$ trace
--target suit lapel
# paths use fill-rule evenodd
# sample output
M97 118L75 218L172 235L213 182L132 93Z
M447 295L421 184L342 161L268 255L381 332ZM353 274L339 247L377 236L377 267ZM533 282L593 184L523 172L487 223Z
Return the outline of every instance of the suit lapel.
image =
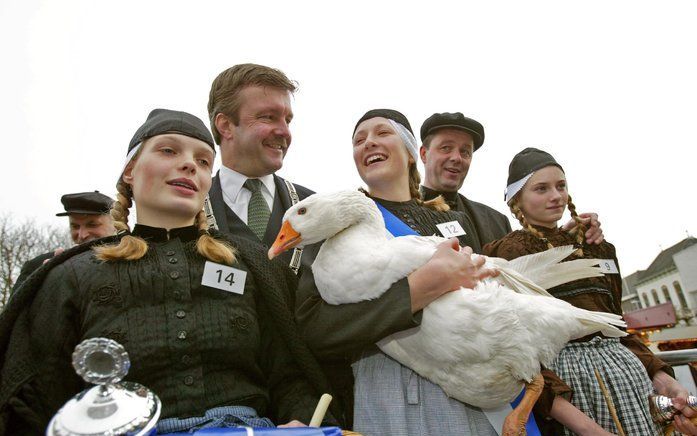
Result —
M279 176L274 175L275 190L274 203L264 237L263 242L268 246L272 245L282 225L282 219L285 212L291 205L291 200L284 181Z
M222 191L219 173L219 171L212 180L211 187L209 191L209 197L212 209L220 231L226 233L230 233L228 224L226 211L227 207L224 201Z

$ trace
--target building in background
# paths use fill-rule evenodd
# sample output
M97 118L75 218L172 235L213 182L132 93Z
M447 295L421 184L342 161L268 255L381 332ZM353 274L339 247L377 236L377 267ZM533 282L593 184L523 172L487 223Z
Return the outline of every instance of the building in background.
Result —
M680 324L696 324L695 315L697 311L697 238L689 237L660 252L648 268L644 270L637 271L623 278L623 289L622 308L625 313L646 309L663 304L670 303L674 306L676 318Z

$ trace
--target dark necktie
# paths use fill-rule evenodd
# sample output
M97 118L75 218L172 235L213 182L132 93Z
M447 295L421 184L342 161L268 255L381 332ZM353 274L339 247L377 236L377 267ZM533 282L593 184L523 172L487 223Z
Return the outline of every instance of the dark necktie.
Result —
M263 240L267 225L270 215L270 211L267 203L262 194L261 189L262 182L258 179L247 179L244 184L244 187L248 189L252 194L248 206L248 212L247 223L249 227L257 236L261 240Z

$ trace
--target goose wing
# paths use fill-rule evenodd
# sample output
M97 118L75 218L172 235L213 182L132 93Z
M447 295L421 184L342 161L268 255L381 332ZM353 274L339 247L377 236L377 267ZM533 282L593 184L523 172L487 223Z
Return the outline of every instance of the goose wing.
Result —
M487 258L487 262L501 273L495 280L514 291L527 294L551 296L546 290L564 283L585 278L603 276L598 266L599 261L595 259L577 259L566 262L561 262L576 250L572 245L553 248L542 252L524 256L509 261L499 258Z

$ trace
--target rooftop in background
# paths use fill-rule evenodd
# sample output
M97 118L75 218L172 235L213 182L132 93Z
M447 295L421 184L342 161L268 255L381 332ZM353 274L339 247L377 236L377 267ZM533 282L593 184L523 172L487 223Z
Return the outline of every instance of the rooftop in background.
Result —
M622 283L622 297L624 302L625 297L629 297L636 293L636 284L638 280L639 275L645 271L641 270L633 273L623 278Z
M632 287L667 271L674 269L676 266L673 257L675 254L697 243L697 238L693 237L687 237L687 238L664 250L658 255L647 269L642 271L638 271L624 279L628 281L632 276L636 275L636 280L632 283Z

